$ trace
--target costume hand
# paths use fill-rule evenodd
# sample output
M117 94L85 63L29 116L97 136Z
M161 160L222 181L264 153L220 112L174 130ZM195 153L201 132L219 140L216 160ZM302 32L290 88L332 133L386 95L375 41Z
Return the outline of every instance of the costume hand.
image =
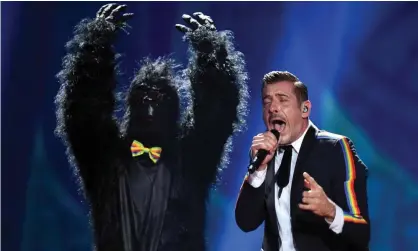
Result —
M303 192L302 204L299 204L300 209L309 210L319 216L325 217L328 221L332 222L335 217L336 209L335 205L327 196L320 185L307 173L303 172L305 187L311 190Z
M272 159L276 150L278 146L278 142L277 139L272 132L268 131L267 132L261 133L253 137L253 139L251 149L251 154L252 158L254 158L258 150L263 149L264 149L270 152L269 153L265 158L258 169L259 170L263 170L267 167L267 163Z
M189 15L185 14L182 17L184 21L188 24L188 26L177 24L175 25L176 29L185 34L188 41L194 49L205 54L212 52L214 48L212 42L213 44L213 32L216 32L216 29L213 23L213 20L208 16L200 12L193 13L194 18Z
M216 31L216 27L214 26L213 21L210 16L205 15L201 12L196 12L192 15L196 18L192 18L190 15L184 14L182 16L183 20L191 27L184 26L186 25L176 24L175 26L180 32L184 33L193 32L200 28L205 28L214 31Z
M126 26L126 21L134 15L133 13L121 13L126 10L127 6L128 5L122 5L114 3L110 3L112 4L107 4L102 6L97 13L96 16L97 19L102 18L104 18L106 21L114 23L116 26L121 27Z

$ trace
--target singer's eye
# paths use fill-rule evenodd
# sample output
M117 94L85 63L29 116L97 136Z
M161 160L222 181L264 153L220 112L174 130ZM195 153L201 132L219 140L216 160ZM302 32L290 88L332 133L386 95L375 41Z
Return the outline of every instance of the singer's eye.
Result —
M267 105L271 103L271 100L269 99L263 99L263 105Z

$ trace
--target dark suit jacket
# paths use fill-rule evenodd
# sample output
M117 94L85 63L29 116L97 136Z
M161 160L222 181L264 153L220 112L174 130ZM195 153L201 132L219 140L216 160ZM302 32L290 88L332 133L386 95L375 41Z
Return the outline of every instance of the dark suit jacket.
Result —
M357 155L353 144L349 138L319 130L312 125L307 131L300 150L295 168L291 190L291 199L290 203L291 213L291 222L294 241L297 251L361 251L368 250L368 245L370 238L370 222L369 218L366 186L367 176L367 168ZM256 230L264 221L264 238L262 246L265 251L279 251L281 243L278 230L274 199L274 157L268 167L266 178L263 184L258 188L253 187L247 182L248 174L243 183L238 198L235 211L236 222L241 229L246 232ZM331 230L323 217L318 216L311 212L300 209L298 205L301 201L304 188L303 175L305 171L311 175L323 189L329 198L344 210L344 224L342 233L336 234Z

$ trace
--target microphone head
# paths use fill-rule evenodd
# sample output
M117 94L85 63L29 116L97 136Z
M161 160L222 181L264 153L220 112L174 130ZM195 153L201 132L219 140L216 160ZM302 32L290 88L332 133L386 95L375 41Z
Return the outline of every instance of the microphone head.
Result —
M278 141L280 137L280 132L275 129L272 129L271 131L275 136Z

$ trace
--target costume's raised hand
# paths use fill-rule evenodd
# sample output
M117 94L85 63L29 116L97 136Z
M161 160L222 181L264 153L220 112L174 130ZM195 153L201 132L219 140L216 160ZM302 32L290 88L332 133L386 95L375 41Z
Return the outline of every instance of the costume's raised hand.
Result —
M307 188L311 190L303 192L302 204L299 204L299 207L302 209L311 211L317 215L324 217L328 220L332 222L335 216L335 209L336 211L335 205L328 197L325 193L322 188L307 172L303 173L305 186Z
M192 32L197 30L203 27L203 28L208 29L216 32L216 28L211 17L206 15L201 12L197 12L192 15L196 18L194 18L187 14L183 14L182 18L190 27L184 25L178 24L177 23L175 27L182 33Z
M213 50L212 39L208 36L208 32L216 33L216 28L213 21L211 17L200 12L194 12L193 17L187 14L183 14L182 18L187 25L177 24L175 26L177 30L186 35L187 40L190 42L194 49L201 52L209 53Z
M127 5L123 5L114 3L110 3L102 6L97 13L96 16L97 20L102 18L109 22L113 23L114 24L118 27L125 27L126 25L127 20L128 20L135 14L131 13L124 13L127 7Z

